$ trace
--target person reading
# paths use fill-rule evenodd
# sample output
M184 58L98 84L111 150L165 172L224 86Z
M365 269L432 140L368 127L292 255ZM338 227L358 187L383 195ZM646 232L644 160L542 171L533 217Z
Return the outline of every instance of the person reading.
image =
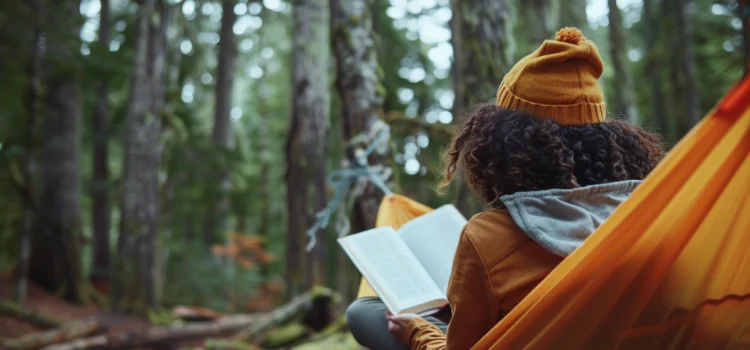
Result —
M457 171L462 171L468 187L487 204L488 209L472 218L462 229L454 255L447 294L452 314L448 324L436 318L387 309L381 298L361 298L352 303L347 311L347 321L352 334L362 345L371 349L469 349L516 305L563 259L580 245L630 194L662 158L664 150L659 136L617 119L607 120L603 94L597 80L605 70L596 45L574 28L562 28L553 40L545 40L539 49L522 59L509 71L500 84L495 103L476 105L463 120L445 155L446 164L444 186L448 185Z

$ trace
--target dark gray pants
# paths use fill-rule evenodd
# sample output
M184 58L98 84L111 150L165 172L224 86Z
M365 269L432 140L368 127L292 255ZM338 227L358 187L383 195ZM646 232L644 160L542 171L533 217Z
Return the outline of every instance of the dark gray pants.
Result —
M385 313L387 308L380 298L369 297L355 300L348 308L346 312L347 323L351 332L356 340L363 346L372 350L406 350L410 348L402 344L389 333ZM448 325L434 317L424 317L427 321L433 323L445 333Z

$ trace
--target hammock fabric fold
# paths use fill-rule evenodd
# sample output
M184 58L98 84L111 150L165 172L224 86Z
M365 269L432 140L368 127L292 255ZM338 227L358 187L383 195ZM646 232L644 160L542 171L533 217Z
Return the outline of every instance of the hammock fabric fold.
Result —
M750 349L750 77L746 79L729 92L722 102L676 146L640 186L591 237L556 268L515 308L498 323L473 349L544 349L559 348L582 349ZM415 202L399 197L385 198L378 215L378 224L400 225L426 211Z

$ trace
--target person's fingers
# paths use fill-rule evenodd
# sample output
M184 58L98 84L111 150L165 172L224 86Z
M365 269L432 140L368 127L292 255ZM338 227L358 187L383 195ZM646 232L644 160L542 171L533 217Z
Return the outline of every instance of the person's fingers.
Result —
M395 323L404 328L408 325L411 320L412 319L405 318L401 318L396 316L391 320Z
M403 327L399 324L395 322L391 321L389 321L388 324L388 329L392 334L396 335L400 334L403 330Z

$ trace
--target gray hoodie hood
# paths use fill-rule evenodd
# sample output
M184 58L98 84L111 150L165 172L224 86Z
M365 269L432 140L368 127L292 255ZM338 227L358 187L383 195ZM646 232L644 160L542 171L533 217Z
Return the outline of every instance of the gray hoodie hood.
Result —
M626 200L641 181L623 181L590 186L574 189L559 189L517 193L501 197L500 200L504 203L513 219L523 232L546 249L555 254L563 257L568 255L581 245L583 241L605 221L622 202Z

